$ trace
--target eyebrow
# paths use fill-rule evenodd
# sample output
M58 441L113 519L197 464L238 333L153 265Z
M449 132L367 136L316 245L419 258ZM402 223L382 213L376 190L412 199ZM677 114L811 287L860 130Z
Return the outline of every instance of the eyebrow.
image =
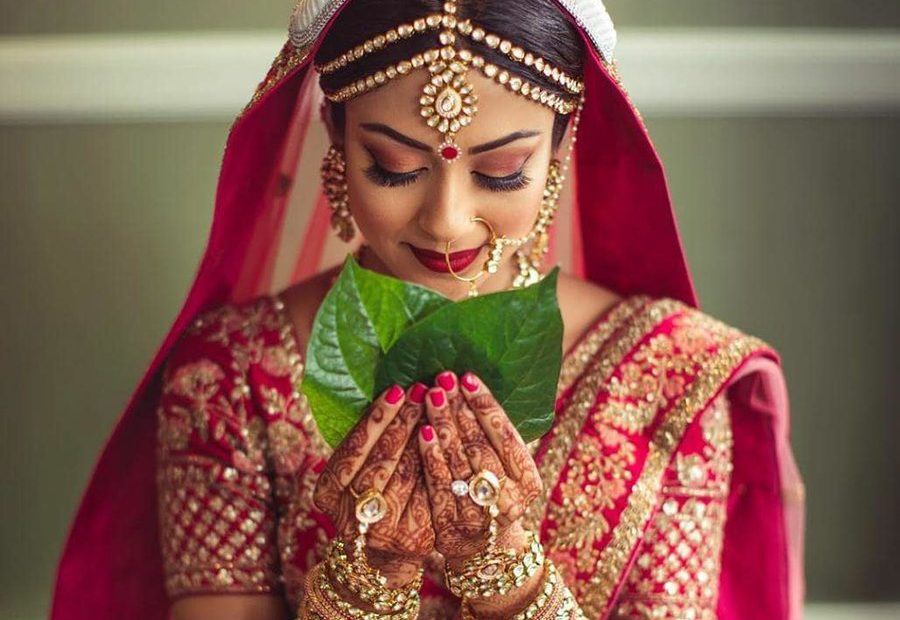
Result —
M468 152L473 155L496 149L506 145L510 143L521 139L540 135L540 131L530 130L517 131L498 139L471 147Z
M381 134L395 141L418 150L428 152L432 152L433 148L426 144L416 140L397 131L386 125L378 123L362 123L360 126L364 129L371 132ZM472 155L482 153L499 148L513 142L521 139L540 135L540 131L530 130L520 130L512 133L500 138L478 145L472 147L467 151Z

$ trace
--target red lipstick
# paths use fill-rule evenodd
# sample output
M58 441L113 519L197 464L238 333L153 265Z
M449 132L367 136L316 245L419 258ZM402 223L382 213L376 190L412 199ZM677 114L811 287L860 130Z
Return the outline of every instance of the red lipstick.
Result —
M417 259L427 268L432 271L440 273L449 273L445 254L441 252L436 252L420 248L410 245L410 249ZM481 247L449 253L450 262L453 271L458 273L466 269L474 261L481 251Z

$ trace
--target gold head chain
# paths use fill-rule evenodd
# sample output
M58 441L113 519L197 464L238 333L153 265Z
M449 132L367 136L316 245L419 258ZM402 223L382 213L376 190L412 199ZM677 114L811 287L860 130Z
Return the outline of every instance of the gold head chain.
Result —
M442 13L435 13L395 27L360 44L332 60L316 66L318 73L325 75L341 70L368 55L382 50L399 41L439 29L440 47L424 51L357 80L337 90L324 92L331 102L342 103L366 93L416 69L426 67L431 78L423 87L419 101L421 115L427 124L443 135L437 151L446 163L454 162L462 152L455 139L456 134L471 122L478 109L478 98L466 76L470 68L476 68L485 76L515 93L543 105L560 114L570 114L577 108L584 86L583 82L567 74L547 61L508 40L489 32L468 20L457 19L457 3L452 0L444 3ZM500 52L512 61L541 74L555 82L572 97L560 96L487 61L481 56L468 49L457 48L457 41L462 38Z

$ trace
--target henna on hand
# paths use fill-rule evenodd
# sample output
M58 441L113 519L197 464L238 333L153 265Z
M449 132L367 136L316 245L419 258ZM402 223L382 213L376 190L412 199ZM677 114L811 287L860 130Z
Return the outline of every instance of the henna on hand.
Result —
M387 511L385 518L369 527L366 539L368 558L372 565L382 569L389 581L399 586L411 579L433 547L433 532L429 537L430 521L425 523L427 532L422 533L421 507L414 512L420 523L413 523L407 516L410 505L427 505L421 461L416 444L415 430L423 414L422 398L426 388L418 383L405 394L396 385L375 400L366 414L334 452L319 477L314 496L315 505L331 519L339 536L349 543L358 535L358 525L355 514L357 496L370 489L380 491L385 499ZM416 499L417 480L421 480L420 498Z

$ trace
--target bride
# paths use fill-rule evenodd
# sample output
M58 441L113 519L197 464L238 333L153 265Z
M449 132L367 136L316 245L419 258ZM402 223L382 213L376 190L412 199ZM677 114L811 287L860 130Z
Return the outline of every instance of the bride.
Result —
M190 294L104 451L71 530L58 571L52 618L304 619L387 618L603 618L796 619L801 603L802 486L789 449L787 395L776 353L767 345L699 312L661 167L641 119L619 83L613 62L615 31L601 0L407 0L300 0L291 19L291 37L228 137L209 243ZM306 347L317 308L338 274L334 262L350 250L366 268L426 286L454 299L531 285L559 263L558 297L564 324L563 357L553 429L533 444L525 445L486 383L466 368L448 369L426 383L392 386L374 400L355 429L333 450L323 441L300 389Z

